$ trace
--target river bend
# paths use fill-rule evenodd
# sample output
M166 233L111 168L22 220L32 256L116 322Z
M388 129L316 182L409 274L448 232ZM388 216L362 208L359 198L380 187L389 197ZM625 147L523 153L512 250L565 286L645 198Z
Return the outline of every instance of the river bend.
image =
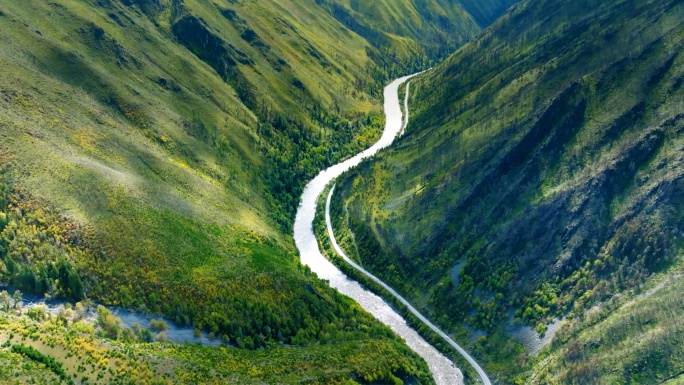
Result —
M404 127L398 95L398 87L416 74L396 79L384 89L384 108L386 116L386 124L381 138L374 145L351 158L321 172L305 187L294 225L294 239L301 256L301 262L306 265L322 279L329 280L331 286L358 302L363 308L389 327L406 341L406 344L426 361L437 385L463 384L462 373L453 363L422 338L415 330L408 326L405 320L380 297L361 287L359 283L348 278L321 253L312 226L316 211L316 204L326 185L350 168L357 165L365 158L372 156L379 150L390 145Z

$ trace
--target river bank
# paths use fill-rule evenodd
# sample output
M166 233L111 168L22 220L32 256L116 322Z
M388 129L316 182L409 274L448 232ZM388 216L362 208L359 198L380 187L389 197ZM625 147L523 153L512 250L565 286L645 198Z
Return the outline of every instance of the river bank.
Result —
M398 93L399 86L418 74L398 78L384 89L384 106L386 117L386 124L381 139L370 148L347 160L320 172L305 188L294 224L294 239L300 254L302 263L307 266L321 278L329 281L332 287L355 300L365 309L403 338L408 346L422 357L427 363L437 384L463 384L462 373L452 362L427 342L395 311L380 297L365 289L358 283L348 278L321 253L313 229L317 200L329 183L348 169L357 165L364 159L373 155L383 148L389 146L404 126L403 116L399 102Z

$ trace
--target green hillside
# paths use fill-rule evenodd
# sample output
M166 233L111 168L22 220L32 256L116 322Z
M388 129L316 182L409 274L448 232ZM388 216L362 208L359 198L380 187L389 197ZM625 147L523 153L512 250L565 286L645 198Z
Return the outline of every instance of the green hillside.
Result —
M491 24L496 20L510 7L519 1L513 0L490 0L486 1L478 0L461 0L459 1L462 6L473 18L480 27L485 28Z
M348 28L364 38L380 51L380 55L375 60L394 76L405 74L407 65L414 69L426 69L436 58L442 59L471 38L480 28L471 15L457 2L442 0L427 1L423 0L405 1L382 0L367 2L356 0L315 0L318 4L337 20ZM484 26L490 24L495 18L491 18Z
M670 289L654 296L634 297L638 293L676 273L682 260L683 148L684 54L684 7L681 2L664 0L586 1L536 1L522 2L473 41L411 85L412 120L405 135L375 161L365 163L339 181L335 201L336 226L348 249L369 269L403 293L474 352L488 367L489 373L507 383L518 375L520 382L563 383L655 383L679 375L683 369L677 343L683 338L681 326L671 320L681 311ZM506 332L525 324L542 333L554 319L567 319L550 350L540 355L532 371L532 360ZM651 315L634 309L660 309ZM615 314L629 315L631 321L621 319Z
M161 13L143 14L137 6L114 3L102 6L75 1L62 4L38 2L3 5L2 30L11 32L2 45L2 156L10 196L3 208L9 221L3 256L6 265L20 265L8 270L6 279L28 292L45 292L55 278L40 267L64 258L75 266L85 284L85 294L108 303L133 308L142 307L228 335L243 327L250 331L256 326L226 324L232 313L243 311L233 304L254 302L264 306L244 311L259 319L266 313L279 315L270 322L272 329L294 337L299 327L292 310L281 307L305 295L310 278L299 269L290 242L269 213L288 202L285 198L272 202L277 186L270 152L285 156L299 149L292 138L299 131L276 132L294 127L323 136L323 128L314 124L304 103L293 104L291 94L304 91L288 85L297 78L295 68L310 55L292 56L280 75L257 50L264 49L238 37L230 44L200 19L215 18L216 29L225 28L222 37L240 33L214 4L203 3L167 9L160 5ZM336 95L347 109L372 110L374 104L340 90L352 72L330 76L331 85L321 97ZM342 145L344 132L362 145L376 134L372 125L355 126L330 135ZM17 231L50 243L40 232L55 227L54 246L41 251L16 238ZM366 61L364 42L350 34L350 46L359 46L359 60L349 55L342 60ZM67 252L63 258L60 247L68 239L82 252ZM258 115L260 107L273 118L273 123ZM312 159L306 155L312 168L326 159ZM249 57L238 45L255 50ZM253 99L257 85L261 90L259 99ZM45 215L49 207L59 214ZM207 44L195 46L193 38ZM207 49L194 54L188 49ZM308 317L318 312L311 307ZM320 65L311 70L325 71Z
M379 342L423 371L424 363L395 340L394 334L300 266L291 237L291 223L305 182L319 170L370 145L382 130L381 89L393 73L413 71L431 64L446 51L432 52L437 43L455 49L480 29L459 7L421 9L421 16L402 21L402 30L379 30L392 44L379 44L331 16L328 5L309 0L238 1L234 0L61 0L49 2L34 0L20 2L0 2L0 221L0 279L26 292L74 301L90 298L102 303L161 314L182 325L191 324L248 350L282 345L353 344L360 357L369 357ZM402 19L397 13L416 9L418 2L408 1L357 11L346 21L367 24L378 12L389 15L384 27ZM336 368L349 374L360 364L351 361ZM412 371L393 366L394 374L409 375ZM295 356L303 358L307 348L302 348Z

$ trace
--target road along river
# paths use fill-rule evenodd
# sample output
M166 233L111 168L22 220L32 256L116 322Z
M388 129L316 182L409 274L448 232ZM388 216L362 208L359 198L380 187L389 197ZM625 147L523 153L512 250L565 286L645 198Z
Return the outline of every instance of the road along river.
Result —
M477 372L480 378L485 385L492 385L483 369L477 363L468 353L457 344L445 333L439 329L430 321L426 318L403 297L397 292L389 286L366 270L348 257L336 241L333 230L330 214L330 204L333 194L335 185L331 189L326 201L325 212L327 230L334 249L343 259L353 267L383 287L395 297L413 313L417 317L427 326L445 340L451 346L457 350L474 368Z
M372 156L379 150L390 145L394 139L404 127L398 95L398 87L416 74L396 79L384 89L384 108L386 116L386 124L381 139L368 149L345 161L320 172L306 187L302 196L302 201L296 215L294 226L294 239L300 254L302 263L306 265L321 278L329 281L331 286L356 301L364 308L405 340L408 346L423 358L427 363L437 384L441 385L463 384L462 372L448 359L427 342L413 329L407 325L406 321L378 296L363 288L355 281L351 280L321 254L312 226L315 215L317 201L327 184L352 167L357 165L365 158ZM483 378L486 384L490 383L485 374ZM443 337L449 338L442 333Z

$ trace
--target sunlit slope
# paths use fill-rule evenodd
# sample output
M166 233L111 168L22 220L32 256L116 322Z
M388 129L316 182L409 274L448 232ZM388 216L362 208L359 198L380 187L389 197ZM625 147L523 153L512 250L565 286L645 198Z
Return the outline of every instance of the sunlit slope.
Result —
M366 163L340 182L337 213L349 215L348 221L363 264L427 309L437 321L464 335L483 329L489 338L476 340L483 358L491 360L491 371L503 375L521 367L507 360L522 354L508 342L501 327L517 321L543 332L553 317L578 317L594 304L637 287L655 272L667 275L681 258L682 198L682 158L684 59L682 49L684 7L676 1L533 1L520 4L441 65L412 83L412 120L404 137L376 161ZM667 378L678 366L669 360L656 370ZM608 350L599 360L620 360Z
M288 227L305 180L326 165L366 147L377 138L383 123L379 93L388 74L373 58L381 57L379 50L310 1L61 1L0 2L0 168L0 279L26 291L75 301L86 297L114 305L156 312L182 324L192 324L232 343L253 349L272 344L308 345L314 343L392 339L392 333L348 301L341 298L298 263ZM396 351L413 362L418 359L409 351ZM354 365L341 369L351 373Z

